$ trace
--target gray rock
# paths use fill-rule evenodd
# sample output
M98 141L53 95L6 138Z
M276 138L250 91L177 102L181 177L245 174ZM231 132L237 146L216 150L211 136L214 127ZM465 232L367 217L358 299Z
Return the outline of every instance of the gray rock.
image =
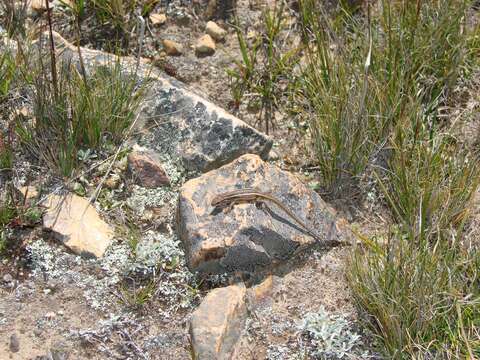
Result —
M2 279L5 283L10 283L14 280L12 275L8 273L4 275Z
M14 353L18 352L20 349L20 343L17 335L15 333L10 336L10 340L9 347L10 351Z
M141 62L138 73L141 80L150 79L148 91L139 122L153 128L151 135L155 144L155 150L163 156L167 156L181 162L184 167L189 170L204 172L211 170L228 163L242 155L250 153L266 158L272 146L272 140L224 110L190 91L181 83L152 68L146 63ZM112 63L112 55L98 51L82 48L82 53L87 69L96 64ZM54 38L59 54L65 60L69 60L78 63L76 47L70 44L59 35L55 33ZM122 63L126 70L135 69L136 60L132 58L122 58Z
M210 205L214 196L232 190L246 188L255 188L263 192L271 194L278 199L293 213L315 232L324 245L337 245L338 241L348 240L342 228L341 220L337 218L333 210L322 200L318 194L302 183L293 175L263 161L256 155L244 155L235 161L216 170L207 173L184 184L181 189L177 214L178 233L185 246L188 264L192 270L210 273L219 273L235 271L253 272L289 259L297 249L303 249L317 241L275 204L267 201L262 208L251 202L237 204L230 209L219 209Z

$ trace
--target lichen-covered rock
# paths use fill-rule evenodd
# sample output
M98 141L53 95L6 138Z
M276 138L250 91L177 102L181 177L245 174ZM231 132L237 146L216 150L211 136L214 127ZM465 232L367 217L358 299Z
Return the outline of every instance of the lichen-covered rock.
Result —
M141 81L149 81L145 99L140 116L139 125L148 125L152 130L148 134L144 133L138 141L143 145L140 141L148 141L148 145L155 144L154 149L163 157L167 157L175 162L180 163L188 170L204 172L217 168L232 161L242 155L250 153L266 158L272 146L271 139L219 107L190 91L181 83L152 68L147 62L141 61L137 74ZM93 65L110 64L115 60L113 55L99 51L81 48L82 55L86 68L90 69ZM78 64L78 52L76 48L54 32L54 39L59 56L63 59ZM136 58L124 57L121 62L126 72L135 71L136 67ZM44 35L43 40L46 41L48 35Z
M325 245L335 245L344 238L343 232L338 226L338 220L333 210L322 200L318 194L302 183L293 175L263 161L256 155L244 155L235 161L216 170L207 173L184 184L179 197L177 226L180 237L186 248L188 264L194 270L212 273L219 273L233 271L242 271L251 272L288 259L299 246L306 246L316 241L277 205L268 201L259 208L255 203L247 202L237 204L230 209L219 209L212 206L212 199L218 194L237 189L252 188L271 194L281 201L284 205L315 232Z
M245 302L245 298L246 290L244 284L213 289L205 298L199 307L193 314L190 323L190 333L193 356L194 360L224 360L231 359L237 343L241 336L244 326L247 314Z
M170 181L163 168L159 156L155 152L149 151L134 151L128 155L128 168L131 175L137 184L147 188L157 188L157 187L169 185Z
M43 204L47 209L43 217L43 227L52 231L57 239L61 241L64 245L77 254L89 257L102 257L110 243L113 237L113 231L108 224L103 221L99 216L95 208L90 204L88 200L73 194L68 194L63 196L51 194Z

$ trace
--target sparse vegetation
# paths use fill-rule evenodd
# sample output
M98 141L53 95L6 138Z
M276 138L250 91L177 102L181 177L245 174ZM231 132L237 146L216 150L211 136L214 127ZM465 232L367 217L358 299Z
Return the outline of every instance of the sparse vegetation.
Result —
M34 90L34 111L36 122L22 121L17 122L17 132L22 143L43 162L58 170L60 174L67 177L71 175L79 163L79 151L88 149L95 150L108 143L117 143L123 139L126 131L134 120L134 116L141 99L142 89L138 86L136 77L122 72L119 62L113 62L109 65L99 66L94 68L88 76L84 78L73 64L65 63L60 64L57 77L58 81L56 86L51 77L45 75L45 70L41 68L34 78L33 84Z
M231 91L236 106L238 107L242 98L246 97L250 108L258 109L258 123L263 123L267 134L276 125L275 112L284 101L287 94L286 91L292 78L293 67L299 62L300 47L289 48L291 40L282 35L282 31L287 27L284 16L285 8L285 3L281 2L273 8L264 10L262 23L264 27L261 33L256 35L250 48L246 37L237 25L236 30L237 36L240 47L242 61L235 60L236 68L227 70L232 82Z
M376 334L386 356L390 358L477 358L480 354L479 329L480 309L479 244L465 243L464 234L472 212L472 200L480 181L478 152L461 142L455 137L445 109L455 105L450 95L459 81L478 71L478 24L467 22L472 3L458 0L365 3L365 7L328 9L311 0L302 0L300 4L299 23L305 57L301 62L302 72L288 77L291 101L290 108L309 123L311 141L320 175L322 188L337 197L351 190L361 176L371 176L392 215L392 231L379 236L379 242L365 239L365 248L354 251L347 273L354 295L372 331ZM237 85L244 86L264 69L257 58L268 59L268 55L258 54L258 45L254 42L249 49L246 40L239 35L239 42L243 57L243 80L239 75L233 89L240 99L244 94ZM275 95L266 92L273 104L276 100ZM276 13L278 23L283 15Z
M104 214L107 222L118 216L115 249L102 260L85 262L40 240L32 248L43 276L56 267L58 279L74 266L89 268L86 274L70 273L62 279L81 279L91 304L106 313L114 303L136 312L149 303L161 304L160 316L183 325L184 316L168 317L179 309L191 310L206 288L216 286L226 279L198 281L187 268L185 253L174 230L173 211L177 188L189 174L172 162L163 169L174 174L170 186L151 190L129 182L118 162L131 145L124 143L145 94L145 84L115 56L109 64L84 64L81 46L115 50L119 54L148 55L153 63L162 63L172 76L197 79L230 80L230 98L220 99L246 118L280 142L291 136L308 146L303 154L294 146L285 167L308 169L334 206L341 197L364 218L374 217L370 209L375 208L382 217L381 229L363 236L363 229L354 230L362 244L352 249L345 272L361 321L369 331L354 332L343 315L327 313L323 308L307 315L296 330L299 342L290 349L282 344L269 344L272 359L294 354L300 358L344 358L353 354L366 357L377 352L390 359L480 359L480 239L468 237L480 184L480 130L460 136L457 129L479 108L478 83L480 76L480 13L474 9L478 2L467 0L403 1L292 1L280 0L258 6L255 21L241 15L231 20L239 47L232 46L232 31L216 42L215 56L205 59L196 58L190 46L207 32L201 11L204 1L192 2L192 12L178 11L176 1L165 6L158 0L63 0L47 9L32 10L28 1L3 0L0 5L0 267L15 244L23 243L16 234L40 222L43 210L18 194L18 187L45 175L49 193L53 187L66 188L80 196L91 196ZM174 81L166 100L149 114L148 130L166 123L165 131L175 128L175 116L183 116L191 102L166 103L176 96ZM44 31L45 24L69 38L77 52L69 63L41 40L32 47L30 41ZM116 358L140 356L143 345L164 349L153 338L138 344L122 329L128 344ZM184 48L182 54L171 58L160 44L170 36ZM219 75L217 59L228 52L234 60L233 67ZM364 332L374 336L368 353L363 353ZM206 91L211 98L228 92L223 83L214 91ZM148 16L153 12L165 19L155 24ZM109 186L103 186L112 170L116 176ZM217 137L205 147L218 149ZM365 203L359 204L350 199L353 193ZM168 137L168 150L178 145ZM95 278L97 264L104 273ZM477 137L476 141L465 141L464 136ZM162 110L170 113L159 122Z

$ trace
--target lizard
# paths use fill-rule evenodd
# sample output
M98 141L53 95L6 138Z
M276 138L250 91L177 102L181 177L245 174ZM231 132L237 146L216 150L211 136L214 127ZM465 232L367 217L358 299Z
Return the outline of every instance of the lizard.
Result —
M215 195L211 201L211 205L216 208L226 207L230 207L239 202L271 202L277 206L306 231L311 236L318 242L325 243L325 240L321 238L312 230L280 200L273 195L253 188L245 188L243 189L229 191ZM332 245L339 244L343 244L343 242L332 242Z

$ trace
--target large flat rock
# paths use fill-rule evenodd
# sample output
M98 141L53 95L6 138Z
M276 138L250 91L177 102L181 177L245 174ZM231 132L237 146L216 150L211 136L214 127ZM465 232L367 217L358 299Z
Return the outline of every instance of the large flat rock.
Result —
M146 99L143 104L139 123L150 130L148 135L144 135L138 140L142 146L142 140L154 146L156 151L171 158L178 159L186 169L195 171L204 172L226 164L244 154L250 153L260 155L263 159L267 156L272 146L272 140L267 136L253 128L229 113L186 88L184 84L151 67L147 62L141 60L137 71L136 60L130 57L123 57L121 63L125 73L137 73L140 82L148 82ZM99 51L81 48L81 52L86 68L91 69L93 65L111 64L116 60L113 55ZM64 60L78 63L78 50L55 32L54 39L59 56ZM43 41L47 39L48 35L44 34Z
M252 272L289 259L301 247L305 247L319 240L326 246L333 245L345 240L344 231L339 227L341 222L330 207L313 191L293 175L263 161L257 155L244 155L235 161L216 170L211 171L185 183L180 192L177 217L178 232L186 248L188 264L192 270L211 273L238 271ZM252 202L239 203L228 209L219 209L212 206L212 199L217 195L231 190L253 188L272 195L278 199L305 224L316 233L317 240L302 228L277 205L268 201L261 206Z

